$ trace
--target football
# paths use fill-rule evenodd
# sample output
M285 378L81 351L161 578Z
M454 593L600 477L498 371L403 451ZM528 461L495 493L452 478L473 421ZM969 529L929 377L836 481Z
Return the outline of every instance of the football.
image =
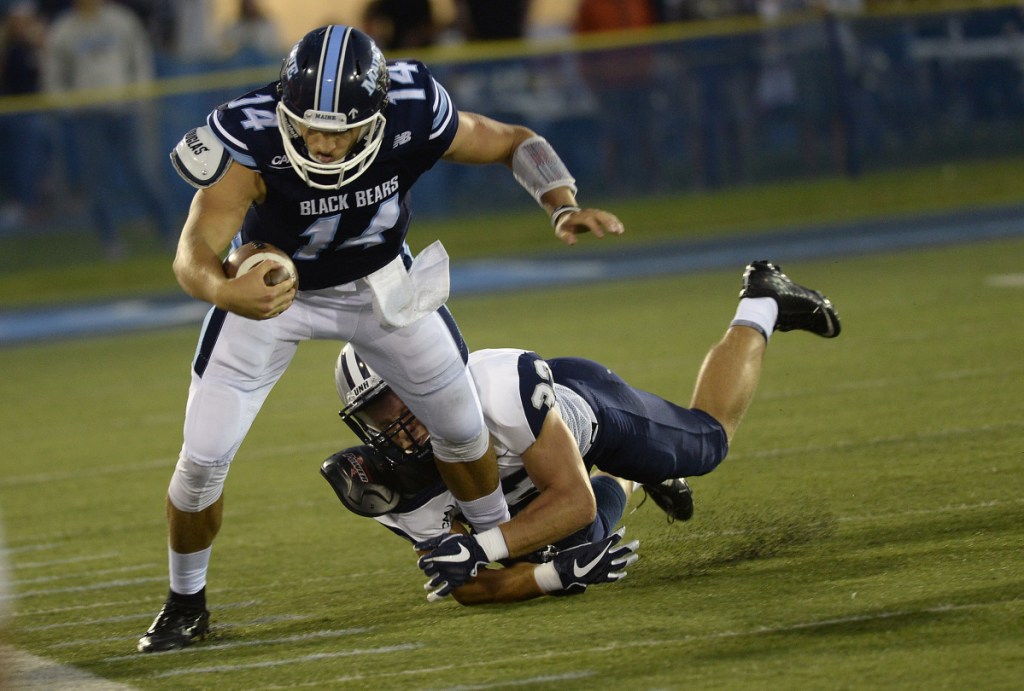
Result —
M264 261L268 260L278 265L265 275L265 283L269 286L276 285L290 278L297 278L297 270L291 258L282 250L269 243L258 241L253 241L240 246L231 252L223 263L225 275L229 278L235 278L245 274Z

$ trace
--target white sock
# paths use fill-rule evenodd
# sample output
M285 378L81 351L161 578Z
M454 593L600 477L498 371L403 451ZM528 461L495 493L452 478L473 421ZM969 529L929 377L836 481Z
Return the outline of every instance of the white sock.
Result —
M730 326L747 326L759 330L767 342L775 328L778 316L778 306L775 300L769 296L759 298L742 298L739 302L735 316Z
M180 554L168 548L169 555L170 589L176 593L184 595L190 595L199 592L206 584L206 577L212 546L198 552L186 554Z
M464 502L458 501L459 506L464 516L478 532L492 528L510 519L509 509L499 481L498 487L490 494L480 498Z

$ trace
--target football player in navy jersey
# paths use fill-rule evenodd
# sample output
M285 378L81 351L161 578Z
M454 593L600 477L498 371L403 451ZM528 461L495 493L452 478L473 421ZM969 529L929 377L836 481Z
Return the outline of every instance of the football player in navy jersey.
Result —
M630 385L604 365L580 357L541 359L536 353L514 349L492 349L472 352L469 366L498 459L499 475L513 517L502 525L468 535L451 518L457 510L440 482L430 482L432 436L391 386L360 359L350 343L342 349L335 370L336 386L345 405L340 415L366 445L340 451L325 462L320 470L349 510L371 516L416 545L432 602L452 592L464 604L524 599L548 593L582 591L588 584L618 579L634 546L614 546L620 536L611 533L625 506L628 496L605 476L588 478L591 468L639 484L671 519L688 520L693 514L693 498L685 477L708 474L720 464L756 390L769 338L774 331L805 330L830 339L840 333L840 322L833 305L821 293L797 285L772 263L758 260L745 269L738 309L723 338L706 354L688 409ZM492 562L526 558L547 544L566 549L581 545L580 550L536 567L516 567L515 572L480 570Z
M445 305L448 295L448 256L437 242L413 259L405 242L410 220L410 187L439 159L468 164L503 164L545 210L560 241L572 245L580 233L620 234L624 227L612 213L576 205L574 179L551 146L529 129L459 110L425 65L414 60L387 62L370 37L348 26L324 26L309 33L295 45L283 64L279 80L219 106L175 147L170 158L179 174L196 189L173 264L177 280L187 293L214 305L204 323L193 365L185 417L183 446L167 494L170 589L165 605L137 646L143 653L182 648L208 630L205 588L212 543L222 523L222 490L230 463L268 394L288 366L300 340L334 339L355 343L365 361L389 381L431 433L438 470L471 525L485 531L508 518L508 508L498 482L497 466L477 397L465 365L467 349ZM274 266L267 261L239 277L227 279L220 258L232 242L266 241L292 255L299 277L268 287L263 278Z

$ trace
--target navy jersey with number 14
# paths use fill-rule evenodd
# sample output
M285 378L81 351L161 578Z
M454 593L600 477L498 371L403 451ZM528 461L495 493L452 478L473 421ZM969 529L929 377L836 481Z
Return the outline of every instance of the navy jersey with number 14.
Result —
M458 114L448 94L421 62L408 60L388 63L391 84L385 109L386 127L381 147L370 167L360 177L336 190L310 188L293 169L286 154L277 125L278 81L217 107L207 118L207 125L233 161L260 174L267 188L265 201L251 206L240 229L242 242L261 240L274 244L291 255L298 269L300 290L318 289L346 283L374 272L402 252L410 221L410 187L448 150L458 127Z

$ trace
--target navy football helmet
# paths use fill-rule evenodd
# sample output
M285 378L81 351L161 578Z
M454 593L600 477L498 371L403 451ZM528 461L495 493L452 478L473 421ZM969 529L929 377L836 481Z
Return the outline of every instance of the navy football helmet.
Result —
M280 101L277 107L278 125L291 165L307 185L320 189L337 189L361 175L373 161L380 149L385 127L384 109L387 102L389 76L384 56L370 37L350 26L332 25L311 31L294 46L282 66L279 85ZM362 131L359 140L346 157L339 161L328 163L319 162L309 157L299 126L329 132L342 132L358 128Z
M401 499L400 483L389 460L379 457L375 449L365 445L344 449L332 455L322 463L320 473L329 483L345 507L356 514L367 517L376 517L392 511L397 507Z
M337 391L345 406L339 413L342 419L362 441L396 464L404 464L410 461L427 461L433 464L433 454L428 437L418 442L412 427L415 417L407 408L394 420L382 428L365 411L370 404L391 391L390 386L365 363L350 344L346 344L340 353L335 366L335 378Z

